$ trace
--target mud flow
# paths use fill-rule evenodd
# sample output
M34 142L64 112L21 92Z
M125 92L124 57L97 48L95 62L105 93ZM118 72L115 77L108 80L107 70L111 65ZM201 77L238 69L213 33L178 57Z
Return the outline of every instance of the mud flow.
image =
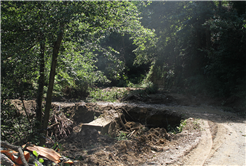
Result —
M70 105L59 103L55 103L54 110L59 110L72 122L71 126L72 130L68 136L58 140L62 147L62 154L76 161L81 165L141 165L149 162L155 159L159 153L167 153L168 155L172 155L171 149L175 149L181 137L177 130L182 120L182 117L174 111L166 109L160 109L148 106L139 106L126 104L94 103L79 103ZM191 137L190 135L188 140L193 141ZM165 161L165 163L170 163L171 161ZM198 136L194 135L194 139Z

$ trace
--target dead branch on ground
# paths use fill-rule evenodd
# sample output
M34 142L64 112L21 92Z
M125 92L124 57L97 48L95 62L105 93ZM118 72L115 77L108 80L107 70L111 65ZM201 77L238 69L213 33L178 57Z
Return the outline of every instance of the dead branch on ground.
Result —
M24 154L22 148L20 146L16 146L9 143L5 141L0 141L2 147L8 148L14 150L18 152L18 154L20 157L24 166L29 166L24 156Z

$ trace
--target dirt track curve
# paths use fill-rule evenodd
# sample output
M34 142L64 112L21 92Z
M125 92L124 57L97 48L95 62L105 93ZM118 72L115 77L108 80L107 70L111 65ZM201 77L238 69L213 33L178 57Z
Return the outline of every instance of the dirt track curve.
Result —
M171 165L236 165L241 166L246 165L246 123L245 119L239 117L232 113L225 112L220 109L207 106L201 106L197 107L180 107L179 111L184 113L191 117L200 119L200 123L202 127L202 132L201 139L197 147L190 152L190 153Z

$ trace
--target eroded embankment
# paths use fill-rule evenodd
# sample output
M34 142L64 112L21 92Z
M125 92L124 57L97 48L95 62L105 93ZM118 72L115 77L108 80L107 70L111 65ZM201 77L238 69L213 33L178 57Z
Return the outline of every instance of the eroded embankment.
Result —
M50 130L50 135L54 130L53 135L60 135L57 139L63 147L62 154L78 161L79 165L144 165L199 165L245 165L245 141L246 132L245 125L245 119L239 117L232 113L222 111L222 109L208 106L168 106L160 104L134 104L112 103L99 102L97 103L86 103L82 102L72 103L53 102L53 118L51 124L56 123L55 120L59 120L64 121ZM178 135L170 134L175 128L180 127L180 120L188 119L186 125ZM31 112L33 109L29 103ZM25 105L28 105L28 101L26 101ZM95 123L98 127L94 127ZM200 124L202 128L199 128Z
M85 164L94 165L98 163L101 165L141 165L150 164L154 165L165 164L169 164L173 163L186 154L192 149L196 147L200 139L200 133L199 122L195 119L188 116L179 111L178 107L168 107L164 105L156 104L134 104L112 103L98 102L100 103L74 103L76 104L61 103L53 103L56 110L59 109L65 114L69 114L69 118L73 121L73 132L67 139L62 142L64 149L63 154L80 160L80 164ZM186 119L186 123L185 127L180 126L181 121ZM177 126L182 132L178 134L171 134L174 132L178 132Z

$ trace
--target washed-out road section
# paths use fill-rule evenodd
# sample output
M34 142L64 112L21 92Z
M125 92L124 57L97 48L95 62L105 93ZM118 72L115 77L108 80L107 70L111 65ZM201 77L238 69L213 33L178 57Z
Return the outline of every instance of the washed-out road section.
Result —
M242 118L233 113L223 111L223 110L218 107L206 106L207 105L193 106L170 106L159 104L131 104L99 102L98 101L97 105L111 105L115 107L119 107L127 105L136 106L145 108L150 107L157 108L163 108L166 110L171 110L181 115L186 118L193 118L198 119L198 122L201 126L201 135L199 139L199 143L195 147L191 148L188 153L181 153L177 151L176 155L177 154L182 154L171 157L172 162L164 162L165 159L161 156L161 153L155 158L143 165L148 165L148 163L155 165L164 165L162 164L171 165L237 165L241 166L246 165L246 121ZM56 105L62 105L65 103L58 103L57 101Z

